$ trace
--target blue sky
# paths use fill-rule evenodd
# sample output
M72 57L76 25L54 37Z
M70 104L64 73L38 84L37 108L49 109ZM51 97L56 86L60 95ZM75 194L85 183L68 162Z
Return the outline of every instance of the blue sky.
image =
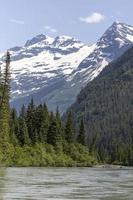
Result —
M91 43L95 42L110 25L115 21L119 21L124 22L128 24L133 25L133 11L132 13L133 5L133 0L0 0L0 52L4 51L9 48L15 46L23 45L26 41L36 35L42 33L54 37L58 35L68 35L73 36L84 42Z

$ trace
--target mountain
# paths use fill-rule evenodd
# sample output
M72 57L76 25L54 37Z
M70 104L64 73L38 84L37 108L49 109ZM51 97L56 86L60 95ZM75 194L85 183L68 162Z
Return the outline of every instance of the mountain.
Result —
M74 38L67 36L60 36L53 38L46 36L42 34L37 36L26 42L24 46L11 48L10 50L12 58L12 95L11 103L13 107L19 108L23 103L27 104L32 96L36 103L46 102L51 110L55 110L58 104L62 113L75 101L77 95L83 87L85 87L87 83L97 77L107 64L119 57L124 52L133 45L133 27L123 23L115 22L103 35L96 44L92 45L86 45L79 41ZM1 63L3 63L3 54L0 55Z
M116 161L120 163L133 165L133 47L114 62L105 67L99 76L87 85L80 93L77 98L76 102L72 105L68 111L71 110L74 116L75 122L77 125L83 119L85 124L86 130L86 137L87 143L92 150L96 151L100 159L100 160L109 162L111 163Z
M88 46L73 38L68 36L59 36L55 38L52 38L41 34L27 41L23 47L16 47L9 49L11 56L12 61L11 65L12 69L12 95L11 104L16 107L19 107L23 103L27 103L31 99L32 95L37 103L44 102L44 101L49 102L49 107L53 109L57 106L59 102L54 101L54 94L57 95L58 89L65 85L67 77L72 73L72 71L78 67L80 63L94 48L93 46ZM3 54L1 54L1 65L3 62Z

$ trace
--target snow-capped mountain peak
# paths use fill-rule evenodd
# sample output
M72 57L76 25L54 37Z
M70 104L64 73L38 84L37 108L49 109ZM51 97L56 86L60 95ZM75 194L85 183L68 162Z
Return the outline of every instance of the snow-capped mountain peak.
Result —
M128 49L133 45L133 27L129 25L122 23L118 22L114 22L105 32L95 45L93 52L88 55L80 64L76 71L77 72L70 75L69 80L78 84L77 81L78 80L80 86L80 81L81 81L79 77L82 77L82 87L86 85L88 82L92 80L99 75L100 72L104 69L106 65L120 56Z
M116 45L117 45L121 48L123 46L125 46L125 44L129 44L129 43L133 42L133 27L129 25L119 22L114 22L110 28L109 26L109 28L103 35L98 42L100 46L103 42L104 47L106 42L108 45L112 45L115 41Z
M118 22L114 22L106 31L103 35L98 41L96 45L96 47L93 53L93 56L92 54L87 57L86 60L92 60L91 57L93 57L93 61L97 63L98 62L104 58L106 58L106 61L109 62L115 59L121 55L119 54L121 54L132 45L133 41L133 27L123 23Z
M72 37L64 35L60 36L57 36L54 41L53 44L54 47L60 48L64 49L63 48L65 49L67 46L67 50L69 48L74 50L74 48L77 49L75 48L79 48L83 46L85 44L82 43L78 40Z
M107 64L120 56L129 48L133 45L133 27L129 25L119 22L114 22L107 30L99 40L96 44L90 46L81 42L73 37L67 36L58 36L54 38L41 34L27 41L25 45L21 47L15 47L10 49L12 62L11 64L12 68L12 105L19 108L22 103L26 103L33 97L36 103L45 102L47 103L51 110L55 110L58 104L62 113L75 101L77 95L80 91L82 87L86 86L87 83L97 77ZM0 56L2 62L3 53Z
M45 44L49 44L53 42L54 39L42 34L38 35L37 36L32 38L32 39L27 41L24 46L26 47L29 46L33 45L37 43L39 43L43 41L45 41Z
M70 36L64 35L59 35L61 36L57 36L55 39L55 41L57 41L61 43L68 40L71 40L69 41L74 40L74 38Z

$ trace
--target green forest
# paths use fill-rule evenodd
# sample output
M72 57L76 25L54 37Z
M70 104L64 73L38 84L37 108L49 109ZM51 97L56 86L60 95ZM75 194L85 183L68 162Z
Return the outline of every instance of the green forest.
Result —
M56 113L48 111L46 103L35 106L33 98L26 108L23 104L18 114L15 109L10 108L10 104L9 103L10 99L11 83L10 53L7 51L5 58L5 65L3 70L1 70L0 77L0 166L68 166L66 167L74 166L91 166L97 163L97 160L94 152L90 151L86 145L85 138L85 132L83 120L82 119L79 127L79 131L77 133L73 120L73 114L69 112L66 122L62 122L58 106Z
M133 166L133 47L132 47L117 60L106 67L105 68L98 77L88 84L80 93L77 98L76 102L71 107L68 111L72 111L74 115L75 124L79 125L81 120L83 119L87 137L86 138L86 143L90 150L95 152L99 160L103 162L116 164L129 165Z

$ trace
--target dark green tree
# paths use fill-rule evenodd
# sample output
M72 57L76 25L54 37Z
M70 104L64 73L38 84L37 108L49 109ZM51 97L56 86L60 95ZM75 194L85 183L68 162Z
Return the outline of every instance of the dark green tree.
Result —
M11 110L10 125L10 139L11 143L13 143L15 145L19 144L18 143L18 139L17 139L19 132L19 125L18 120L17 113L15 109L13 109Z
M32 143L33 141L33 144L36 139L35 133L36 135L35 126L35 107L34 102L32 97L31 101L28 106L26 114L26 122L28 130L29 137Z
M38 136L38 140L41 142L46 142L47 138L47 134L49 125L49 114L47 110L47 107L42 105L41 103L40 105L36 107L35 112L35 129L37 130Z
M74 142L75 130L73 119L73 116L71 110L68 114L66 123L65 132L65 138L68 143L73 143Z
M61 136L59 132L57 120L53 113L51 113L50 119L50 123L47 136L47 143L52 144L50 145L56 146L60 143L61 139Z
M77 142L83 145L85 145L85 131L83 119L82 118L79 129L79 133L77 137Z
M26 118L26 108L24 104L23 104L20 111L20 117L25 118Z
M2 145L4 141L5 142L9 141L9 135L10 129L9 125L10 119L10 109L9 105L10 91L10 83L11 79L10 74L10 54L7 50L5 61L5 68L2 75L0 83L0 91L1 89L0 96L0 142Z
M19 126L19 130L18 139L21 146L30 144L30 139L29 138L27 125L24 118L20 117L18 119Z
M59 107L57 107L56 112L56 118L58 127L58 131L60 135L62 142L65 138L64 131L64 127L62 121L59 110Z

